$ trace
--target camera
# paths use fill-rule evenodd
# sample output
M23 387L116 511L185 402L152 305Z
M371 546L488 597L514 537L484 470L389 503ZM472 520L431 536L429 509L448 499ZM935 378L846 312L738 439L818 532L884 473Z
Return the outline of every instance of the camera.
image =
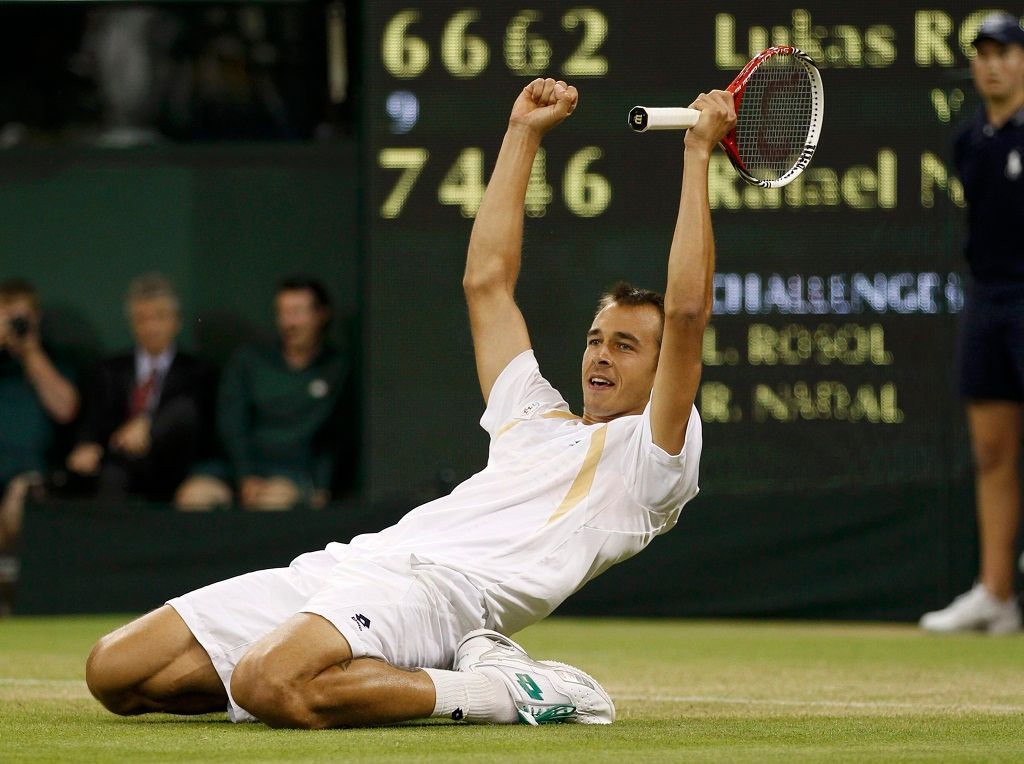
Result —
M21 316L16 316L8 320L8 324L11 331L17 338L23 338L27 336L32 328L28 318Z

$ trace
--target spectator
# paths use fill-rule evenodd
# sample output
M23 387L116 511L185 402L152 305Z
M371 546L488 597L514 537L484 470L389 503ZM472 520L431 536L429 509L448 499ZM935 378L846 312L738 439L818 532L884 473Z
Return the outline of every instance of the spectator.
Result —
M40 338L39 330L41 315L37 292L29 282L21 279L11 279L0 283L0 583L4 589L12 588L17 576L16 546L21 527L25 500L30 490L41 485L55 424L63 425L72 422L78 409L79 397L70 374L52 361ZM0 601L0 611L9 609L10 601Z
M1016 17L997 12L985 18L973 42L977 54L970 63L975 86L983 104L954 140L954 161L968 201L968 237L965 250L972 279L963 320L960 379L961 393L965 400L975 469L976 503L980 545L979 575L975 586L942 610L926 613L919 622L923 629L939 632L983 630L996 635L1020 630L1023 616L1014 591L1014 550L1021 513L1020 465L1024 392L1024 28Z
M347 376L346 360L324 338L332 316L331 298L322 284L310 278L287 278L278 283L274 302L279 343L274 347L248 346L236 352L224 372L218 398L217 424L228 464L206 464L178 491L177 502L181 509L203 510L231 502L233 488L238 502L246 509L272 510L287 509L302 502L321 507L329 500L336 442L341 433L338 424L342 390Z
M86 395L78 442L66 461L69 469L80 476L95 477L99 497L118 500L132 495L155 501L168 501L209 442L212 428L214 376L211 366L177 349L176 340L180 327L178 296L169 281L159 274L148 274L133 280L127 293L126 312L136 344L134 351L105 360L98 367Z

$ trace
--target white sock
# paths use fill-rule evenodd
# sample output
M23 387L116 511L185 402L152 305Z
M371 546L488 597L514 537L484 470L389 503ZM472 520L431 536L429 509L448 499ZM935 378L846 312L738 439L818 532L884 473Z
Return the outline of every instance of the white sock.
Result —
M520 720L513 700L508 690L502 682L479 673L450 671L428 668L423 668L434 684L436 697L433 717L442 717L478 723L512 724Z

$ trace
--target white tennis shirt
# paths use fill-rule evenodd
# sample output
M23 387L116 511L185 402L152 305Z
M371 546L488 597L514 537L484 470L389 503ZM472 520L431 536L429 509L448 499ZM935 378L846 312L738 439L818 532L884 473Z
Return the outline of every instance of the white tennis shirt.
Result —
M547 616L572 593L616 563L628 559L675 525L683 505L697 494L698 466L702 442L699 415L692 409L682 453L672 456L652 442L649 404L641 415L623 416L608 423L584 425L541 374L531 349L514 358L495 380L481 424L491 437L487 466L446 496L418 507L382 532L357 536L348 544L331 544L326 548L340 559L369 558L385 565L391 561L417 566L440 565L459 572L483 593L490 628L511 634Z

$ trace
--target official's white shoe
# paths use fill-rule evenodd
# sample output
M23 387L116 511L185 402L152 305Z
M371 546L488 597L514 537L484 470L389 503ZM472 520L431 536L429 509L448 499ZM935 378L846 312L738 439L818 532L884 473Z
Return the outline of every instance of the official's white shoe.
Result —
M517 643L494 631L481 629L469 633L461 641L456 651L455 670L482 673L501 680L510 692L522 722L532 725L550 723L609 724L614 721L615 713L613 702L607 693L593 677L574 667L558 662L533 660Z
M921 617L919 624L925 630L934 632L987 631L990 635L1006 634L1021 630L1023 616L1015 596L1003 602L995 597L979 582L969 591L955 598L951 604L944 609L927 613Z

